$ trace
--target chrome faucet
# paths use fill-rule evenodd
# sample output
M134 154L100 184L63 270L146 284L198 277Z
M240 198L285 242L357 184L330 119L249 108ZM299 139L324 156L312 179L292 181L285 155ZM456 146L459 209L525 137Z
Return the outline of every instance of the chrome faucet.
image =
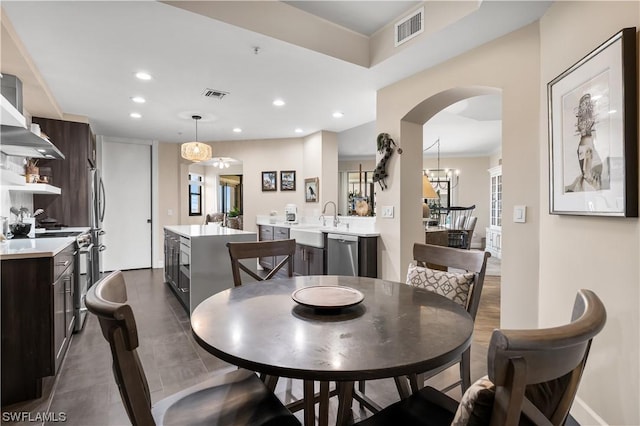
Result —
M337 214L337 208L336 204L332 201L329 201L324 204L322 212L323 216L326 213L327 205L332 204L334 208L333 217L333 227L337 227L339 220Z

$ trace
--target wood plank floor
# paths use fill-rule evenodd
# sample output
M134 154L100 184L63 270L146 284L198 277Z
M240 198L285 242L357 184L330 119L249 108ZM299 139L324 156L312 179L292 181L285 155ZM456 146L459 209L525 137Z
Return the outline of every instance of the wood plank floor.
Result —
M234 367L214 357L199 347L192 336L188 317L171 291L163 282L162 269L129 271L125 272L129 298L135 314L140 337L139 354L143 363L154 402L185 387L198 382L209 372L228 371ZM90 426L125 425L129 423L112 375L110 350L103 338L96 317L89 315L83 331L74 336L58 377L48 382L43 398L3 408L3 412L30 412L32 417L46 413L64 413L67 425ZM472 351L472 381L486 374L486 355L488 341L491 331L499 326L500 276L487 276L476 323ZM392 379L367 382L367 394L384 407L398 399ZM296 381L281 379L275 392L285 403L302 396L301 384ZM453 381L458 374L455 368L431 380L435 386ZM370 414L354 403L354 420L365 417ZM456 398L460 396L459 388L449 394ZM335 407L331 406L331 415L335 416ZM302 419L302 412L295 413Z

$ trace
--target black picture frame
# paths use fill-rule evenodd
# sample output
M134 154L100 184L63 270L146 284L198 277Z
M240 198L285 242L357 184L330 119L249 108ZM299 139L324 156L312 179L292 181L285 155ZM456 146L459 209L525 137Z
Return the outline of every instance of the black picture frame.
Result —
M262 171L262 192L273 191L277 191L277 171Z
M627 217L638 217L638 118L636 40L636 27L624 28L547 84L550 168L549 173L549 214Z
M287 170L285 171L280 171L280 191L296 191L296 170Z

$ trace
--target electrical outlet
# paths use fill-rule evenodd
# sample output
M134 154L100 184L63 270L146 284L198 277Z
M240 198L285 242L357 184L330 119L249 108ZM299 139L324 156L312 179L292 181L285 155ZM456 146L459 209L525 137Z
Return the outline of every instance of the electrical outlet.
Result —
M393 218L394 216L394 207L392 206L383 206L382 209L382 217L385 218Z

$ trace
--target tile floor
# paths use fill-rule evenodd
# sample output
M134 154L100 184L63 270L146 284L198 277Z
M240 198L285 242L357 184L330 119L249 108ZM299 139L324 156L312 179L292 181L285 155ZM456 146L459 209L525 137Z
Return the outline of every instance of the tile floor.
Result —
M199 381L208 373L236 368L209 354L198 346L191 334L188 316L171 291L163 282L163 273L161 269L125 271L129 299L135 314L140 337L139 354L145 369L153 402ZM90 314L83 331L73 337L70 347L57 379L48 381L43 398L3 408L3 412L27 411L35 415L39 413L65 413L67 425L90 426L125 425L129 423L112 375L110 350L102 336L97 319ZM486 346L488 335L493 328L499 326L499 278L487 280L476 324L476 332L472 354L472 380L486 373ZM383 406L398 400L393 380L380 380L367 383L367 394ZM275 392L285 403L302 395L300 382L281 379ZM369 414L354 403L354 419L357 420ZM458 374L454 368L444 373L453 378ZM456 389L450 394L459 399L460 392ZM336 407L331 406L331 410L334 417ZM444 381L441 374L436 381ZM302 411L295 415L302 417Z

